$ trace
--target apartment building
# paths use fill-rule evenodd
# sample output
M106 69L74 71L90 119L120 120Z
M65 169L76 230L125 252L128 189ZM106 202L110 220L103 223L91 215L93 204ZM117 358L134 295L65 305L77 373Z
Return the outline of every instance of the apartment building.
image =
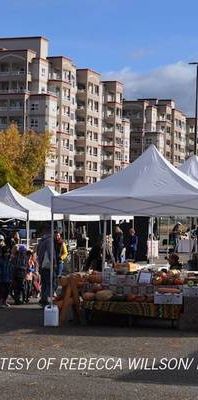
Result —
M46 162L43 173L37 179L37 184L54 186L58 191L63 192L84 184L93 183L104 177L125 167L129 161L129 137L130 131L129 122L126 118L122 120L122 109L123 85L116 81L109 81L101 82L100 74L90 69L77 69L72 60L63 56L48 56L48 39L40 37L4 38L0 38L0 130L5 128L14 121L22 132L31 129L38 132L48 131L51 135L51 153Z
M186 144L186 118L183 112L177 109L176 109L174 100L158 99L139 99L135 101L124 101L123 108L123 114L130 119L131 126L130 141L130 160L131 162L137 158L152 142L168 160L176 166L181 164L185 160Z
M101 176L102 178L119 171L122 167L122 148L123 150L122 141L123 130L122 119L123 88L122 82L114 81L102 81L103 95L103 111L102 142L101 167Z
M54 57L48 57L49 72L48 83L48 91L57 97L56 123L56 164L55 181L57 190L63 192L69 190L69 184L74 182L74 173L75 169L74 156L75 129L76 121L76 94L77 90L76 79L76 68L71 59L61 56Z
M4 129L11 123L16 123L21 131L32 129L39 132L49 131L51 134L51 141L52 151L50 156L46 161L45 169L39 178L37 183L43 182L47 185L55 185L55 170L56 148L56 121L57 99L55 95L48 92L48 62L47 58L48 52L48 40L41 37L32 37L30 38L4 38L0 39L0 129Z
M186 157L188 157L194 154L194 150L195 136L195 118L193 117L189 117L187 118L186 119Z
M122 169L126 168L129 164L130 160L129 159L130 138L130 120L126 118L123 118L122 121L122 137L121 142L122 146L121 157L121 169Z
M101 78L99 73L89 69L77 69L77 101L76 124L75 153L75 182L80 184L85 183L94 183L100 179L100 168L101 146L102 113L102 89L100 81Z

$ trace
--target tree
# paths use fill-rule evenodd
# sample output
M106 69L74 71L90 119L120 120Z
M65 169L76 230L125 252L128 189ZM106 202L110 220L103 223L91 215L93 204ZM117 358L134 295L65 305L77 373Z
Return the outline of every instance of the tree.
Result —
M21 193L26 195L33 191L33 183L35 179L44 169L46 159L50 154L50 133L38 133L31 131L26 132L22 134L19 131L16 125L12 125L4 131L0 132L0 186L1 186L8 182L17 190Z

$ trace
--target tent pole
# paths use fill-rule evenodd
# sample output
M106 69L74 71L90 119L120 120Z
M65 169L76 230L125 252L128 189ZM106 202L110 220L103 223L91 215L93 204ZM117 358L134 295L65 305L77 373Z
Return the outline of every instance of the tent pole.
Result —
M151 264L153 264L153 217L151 217Z
M168 216L167 227L167 248L166 253L168 259L169 251L169 218Z
M29 215L29 211L27 215L26 228L26 240L27 248L29 248L30 240L30 226Z
M112 239L113 233L113 222L111 217L110 224L110 233Z
M190 217L190 225L189 240L189 259L191 260L192 255L191 250L192 252L191 245L191 236L192 222L192 217Z
M66 237L65 232L65 227L64 218L63 216L62 225L62 230L63 236L64 242Z
M104 272L105 263L106 255L106 237L107 223L106 219L104 219L103 234L103 242L102 251L103 249L102 256L102 272Z
M52 211L51 228L51 251L50 274L50 304L51 308L52 306L53 300L52 302L53 294L53 270L54 250L54 215Z
M70 236L70 221L68 218L68 239L67 237L68 241L68 245L69 244Z

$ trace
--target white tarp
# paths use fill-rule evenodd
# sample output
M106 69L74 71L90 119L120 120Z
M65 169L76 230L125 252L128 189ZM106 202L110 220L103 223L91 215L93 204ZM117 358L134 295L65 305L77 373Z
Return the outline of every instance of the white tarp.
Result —
M198 183L188 177L168 162L158 151L152 144L141 156L125 169L118 173L98 182L56 197L52 197L52 213L61 212L65 214L93 214L106 216L119 214L122 215L157 216L183 215L194 216L198 216Z
M197 181L198 181L198 156L194 155L190 157L178 168L178 169L184 173L191 178Z
M51 208L51 200L52 196L56 196L60 195L55 189L49 186L47 186L34 192L27 196L27 198L37 203ZM99 221L101 217L94 215L85 215L80 217L79 215L75 215L71 214L72 215L65 216L65 219L71 221L79 221L77 222L84 221L82 222L91 221ZM57 214L55 214L54 219L63 219L63 215Z
M0 202L0 219L11 219L26 220L26 213L22 211L16 209L5 204Z
M59 195L59 194L53 187L49 186L46 186L28 195L27 198L35 202L44 206L52 208L51 207L51 197Z
M26 220L35 221L46 221L51 220L51 209L38 204L30 200L23 196L19 193L8 183L7 184L0 188L0 202L1 202L14 208L25 213L26 213Z

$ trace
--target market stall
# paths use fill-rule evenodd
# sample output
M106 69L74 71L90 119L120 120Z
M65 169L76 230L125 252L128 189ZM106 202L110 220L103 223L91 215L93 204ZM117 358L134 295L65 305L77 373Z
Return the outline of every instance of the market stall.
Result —
M189 299L198 299L198 273L176 270L166 271L153 271L146 269L142 269L137 265L132 263L116 264L114 268L108 267L104 274L97 272L83 273L73 274L68 277L61 278L60 283L63 288L62 295L54 302L60 307L61 323L64 323L69 304L74 304L78 317L84 312L87 322L91 321L98 313L125 315L128 319L130 323L139 318L150 318L164 320L168 320L173 324L176 320L179 325L181 319L183 325L188 318L189 308L185 309L185 302L189 305ZM70 282L70 288L68 293L68 282ZM67 292L64 288L67 287Z
M58 196L52 198L52 213L61 212L67 214L72 213L81 214L100 214L105 221L112 215L119 213L123 215L152 216L161 216L180 215L197 216L198 184L179 171L164 158L152 144L135 162L124 170L92 185L87 186L62 195ZM83 308L92 307L92 309L105 306L107 310L114 310L119 308L113 301L120 303L119 307L126 309L125 304L127 302L127 309L134 313L135 308L137 313L142 313L145 317L145 310L152 315L156 315L160 312L164 319L167 315L172 319L177 319L183 308L183 295L182 288L178 287L172 287L172 284L165 288L167 292L156 290L156 281L142 282L138 277L137 284L133 281L131 293L130 285L126 284L126 280L130 279L131 270L124 274L116 273L119 285L116 283L114 290L112 281L106 282L106 278L102 275L102 287L95 296L89 287L88 294L84 293L83 297ZM111 270L111 265L106 271L105 264L105 246L103 246L103 274L110 274L116 272ZM152 287L153 292L149 294L140 294L138 291L148 285ZM103 237L105 240L106 234L106 225L104 222L104 228ZM106 298L101 298L103 290L106 290ZM151 235L151 249L153 249L153 238ZM118 293L117 285L122 291L122 293ZM132 293L135 286L138 293ZM181 281L179 285L173 284L177 286L182 286ZM129 290L128 294L125 290ZM103 286L106 283L107 287ZM138 306L134 305L136 302Z

